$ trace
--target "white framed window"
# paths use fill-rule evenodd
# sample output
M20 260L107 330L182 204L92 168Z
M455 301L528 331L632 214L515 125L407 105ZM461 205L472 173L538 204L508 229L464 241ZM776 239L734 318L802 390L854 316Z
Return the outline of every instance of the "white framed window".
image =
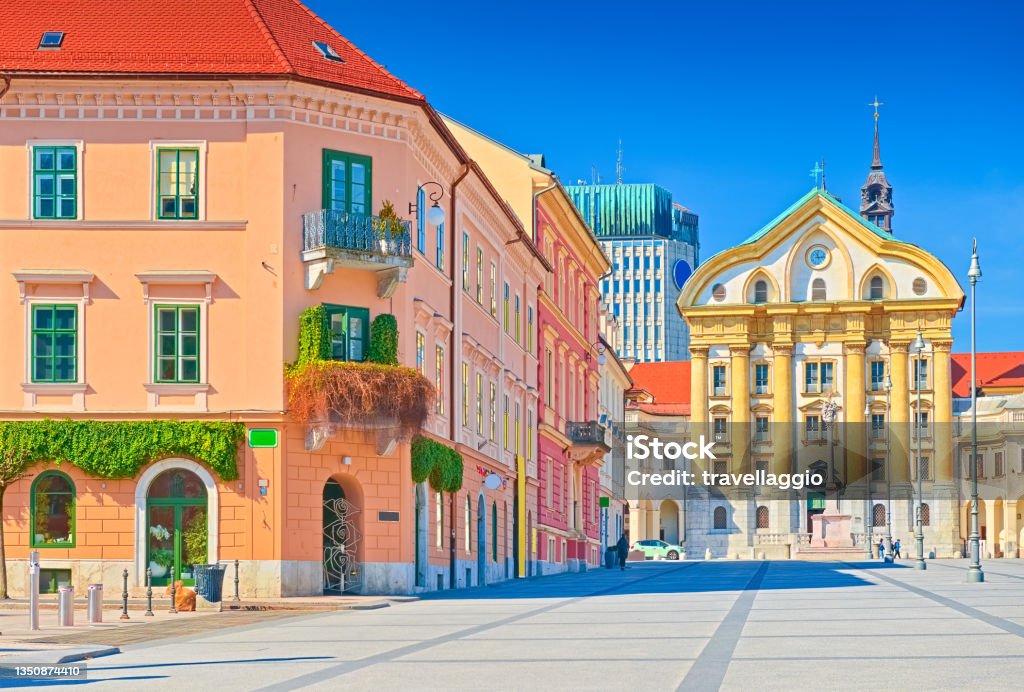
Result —
M13 276L19 284L19 296L24 306L24 366L22 384L25 408L35 410L85 410L86 372L86 308L89 301L89 286L94 277L92 273L77 271L41 271L14 272ZM70 395L71 401L51 404L50 396L66 397ZM78 291L53 291L54 286L78 286Z
M208 308L212 298L212 286L217 277L209 272L152 271L135 274L143 286L144 300L148 316L148 375L145 387L149 395L149 408L161 406L161 396L194 395L193 406L175 407L190 410L207 410L209 325Z

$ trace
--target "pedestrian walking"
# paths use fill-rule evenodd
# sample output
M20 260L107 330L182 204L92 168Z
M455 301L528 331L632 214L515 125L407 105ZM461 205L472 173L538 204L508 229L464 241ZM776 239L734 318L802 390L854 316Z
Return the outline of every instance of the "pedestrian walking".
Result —
M885 558L885 552L884 539L880 539L878 546L878 558L884 560Z
M898 558L902 559L901 550L901 544L900 539L896 538L893 545L894 559Z
M622 535L616 545L617 555L620 567L620 570L624 570L628 555L629 549L629 544L625 534Z

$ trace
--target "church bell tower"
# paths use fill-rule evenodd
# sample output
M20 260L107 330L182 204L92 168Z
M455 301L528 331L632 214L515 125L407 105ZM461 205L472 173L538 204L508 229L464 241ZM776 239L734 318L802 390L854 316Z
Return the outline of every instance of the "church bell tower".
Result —
M892 219L894 212L892 197L892 188L887 179L881 162L880 155L878 121L878 107L884 105L876 100L870 105L874 107L874 139L872 164L866 182L861 189L861 198L860 215L886 232L892 234Z

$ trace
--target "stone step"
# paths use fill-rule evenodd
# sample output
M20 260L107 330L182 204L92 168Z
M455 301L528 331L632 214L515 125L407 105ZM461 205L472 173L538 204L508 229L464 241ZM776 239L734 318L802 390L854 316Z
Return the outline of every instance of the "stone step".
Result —
M793 553L793 559L816 561L861 561L866 559L865 547L818 547L800 546L799 551Z

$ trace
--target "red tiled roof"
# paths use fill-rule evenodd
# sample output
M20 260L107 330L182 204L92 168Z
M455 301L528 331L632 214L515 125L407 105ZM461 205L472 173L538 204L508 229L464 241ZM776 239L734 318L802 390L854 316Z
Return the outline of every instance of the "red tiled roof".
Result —
M425 98L367 56L297 0L79 0L51 3L34 0L5 0L0 19L0 73L69 74L107 74L293 76L388 96L420 101ZM64 31L63 47L55 51L36 48L44 31ZM345 62L334 62L324 59L311 42L327 42Z
M641 389L651 394L653 401L640 403L641 410L665 414L688 414L690 406L690 382L691 364L688 360L656 363L637 363L628 372L634 382L633 389Z
M986 387L1019 387L1024 389L1024 352L987 352L976 354L977 385L982 391ZM952 357L951 378L954 397L965 398L970 396L970 353L953 353Z

